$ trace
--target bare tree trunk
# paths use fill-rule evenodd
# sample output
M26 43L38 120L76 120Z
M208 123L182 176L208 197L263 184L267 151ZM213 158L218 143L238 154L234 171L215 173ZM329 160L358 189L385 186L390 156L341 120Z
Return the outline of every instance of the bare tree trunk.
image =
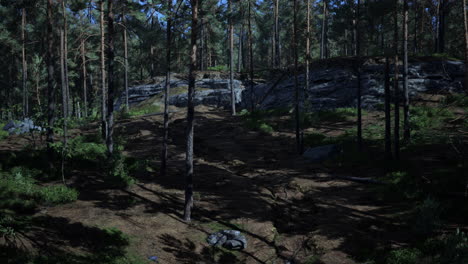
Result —
M202 16L200 19L200 31L201 35L200 40L200 70L203 71L205 70L205 48L205 29L204 20Z
M229 77L230 79L229 84L231 92L231 113L234 117L236 114L236 101L234 87L233 82L233 78L234 56L234 31L233 18L232 20L233 15L232 0L228 0L229 18L229 72Z
M248 20L249 40L249 49L250 77L250 85L251 107L251 111L254 111L255 107L254 96L254 76L253 49L253 41L251 20L252 18L252 7L251 0L248 0Z
M238 50L238 72L240 72L242 71L242 67L243 61L242 59L243 55L242 49L243 51L243 41L244 29L244 25L242 24L239 37Z
M362 148L362 120L361 87L361 71L360 44L360 27L359 29L360 21L360 0L357 1L356 14L356 22L355 26L356 26L355 30L356 34L356 45L357 67L357 140L358 148L361 152Z
M65 164L65 157L67 145L67 93L65 73L65 43L64 28L60 32L60 61L61 83L62 100L63 128L63 142L61 157L61 171L62 181L65 185L65 174L64 170Z
M298 37L297 26L297 17L298 7L297 0L294 0L293 5L293 35L292 42L294 57L294 75L295 97L295 109L296 143L296 147L298 154L302 154L301 134L300 127L300 107L299 96L300 94L298 80L298 54L297 41Z
M66 91L65 89L66 95L66 103L65 101L66 106L65 113L68 118L70 114L70 90L69 86L68 67L68 25L66 15L66 9L65 4L66 6L66 0L62 0L62 9L64 24L63 23L64 31L64 67L65 85Z
M87 98L87 76L86 63L85 46L85 42L83 38L81 41L80 50L81 50L82 66L82 75L83 95L83 101L84 117L86 117L88 116L87 109L88 105Z
M437 36L438 42L438 53L444 53L445 51L445 11L446 1L444 0L440 0L439 6L439 10L438 12L439 16L438 23L438 38Z
M124 27L123 32L124 52L124 78L125 98L125 102L126 110L128 113L129 109L129 99L128 82L129 84L128 77L128 51L127 34L127 30L126 15L124 10L122 15L123 19L123 23Z
M385 90L384 94L385 100L385 154L386 160L391 160L392 158L391 141L391 104L390 83L390 65L388 56L386 56L385 78Z
M275 23L275 65L277 68L281 66L281 61L280 46L279 19L279 0L275 0L275 9L274 11L275 15L274 14Z
M47 93L48 101L48 114L47 137L46 139L47 143L47 149L49 161L49 169L54 170L54 164L55 157L52 145L54 142L54 135L55 113L56 104L55 93L55 69L54 42L54 26L53 28L54 16L53 12L54 6L54 0L48 0L47 5L47 51L48 85Z
M399 142L400 132L399 134L400 126L399 97L399 83L398 56L398 0L395 0L394 21L394 66L395 66L394 70L395 74L394 79L394 143L395 159L399 160L399 155L400 149Z
M102 136L104 140L107 139L107 126L106 115L107 117L106 108L106 75L105 70L106 72L105 65L105 45L104 14L104 0L100 0L100 31L101 43L100 47L101 51L101 88L101 122Z
M165 93L164 98L164 126L163 147L161 161L161 175L165 176L167 172L168 145L168 133L169 125L168 100L170 89L170 82L171 60L171 54L172 32L172 21L173 17L172 4L172 0L168 0L167 28L166 33L166 68L167 66L166 73Z
M464 29L465 49L465 91L467 91L468 93L468 26L467 5L467 1L465 0L463 0L463 9L464 25Z
M403 28L403 82L404 104L404 138L405 142L409 142L410 138L410 126L409 119L410 115L409 110L409 101L408 78L408 0L404 0Z
M107 134L106 143L109 157L113 156L114 145L113 138L113 120L114 98L114 25L113 0L108 0L108 19L107 17L108 25L107 51L108 63L108 85L107 118Z
M27 71L26 50L26 40L25 36L26 18L26 10L23 6L22 11L22 27L21 31L22 47L22 77L23 99L23 117L27 117L29 112L28 98L27 79Z
M440 40L439 38L440 34L439 29L440 31L440 11L441 1L443 0L435 0L437 1L435 18L436 20L436 32L434 36L434 44L435 42L434 48L435 48L434 52L437 53L440 51Z
M311 32L310 26L311 12L311 5L310 1L312 0L307 0L307 23L306 21L307 26L306 45L306 84L305 88L308 89L309 89L310 83L310 64L311 56L310 52Z
M184 220L188 222L191 221L191 213L193 205L193 155L194 133L194 107L193 98L195 91L195 73L197 61L197 35L199 29L198 22L198 12L199 0L191 0L192 12L192 18L191 47L189 76L188 97L187 115L186 154L186 184L185 195L184 216Z
M326 33L327 15L327 2L324 0L323 1L323 11L322 16L323 14L322 23L321 41L320 50L320 57L321 59L325 59L326 57Z

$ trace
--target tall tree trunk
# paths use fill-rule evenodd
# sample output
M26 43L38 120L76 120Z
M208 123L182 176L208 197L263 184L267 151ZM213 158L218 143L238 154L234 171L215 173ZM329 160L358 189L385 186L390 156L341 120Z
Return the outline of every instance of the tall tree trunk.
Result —
M322 17L323 15L322 22L321 43L320 48L320 57L321 59L325 59L326 57L326 33L327 15L327 2L324 0L323 1L323 8Z
M165 177L167 170L168 146L168 140L169 118L168 100L170 89L170 82L171 60L171 54L172 32L172 21L173 17L172 4L172 0L168 0L168 6L166 38L166 78L164 100L164 126L163 147L161 161L161 175Z
M279 23L279 0L275 0L274 15L275 23L274 21L275 29L275 65L277 68L281 66L281 61L280 46L280 42Z
M310 65L311 55L310 51L311 35L310 21L311 17L311 0L307 0L307 20L306 24L307 24L306 44L306 84L305 88L309 90L310 82Z
M250 72L250 82L251 110L252 112L255 108L254 91L254 76L253 49L253 37L251 21L252 17L252 7L251 0L248 0L248 21L249 39L248 43L249 49L249 60L250 68L249 66Z
M418 52L418 40L419 36L418 29L418 21L422 18L418 17L418 7L420 3L416 0L414 0L414 14L415 18L413 32L414 35L413 40L413 53L415 56Z
M233 78L234 56L234 31L233 18L232 20L233 15L232 0L228 0L229 18L229 72L230 70L229 77L230 79L229 84L231 92L231 113L232 115L236 115L236 101L234 87L233 82Z
M60 62L61 84L62 101L63 127L63 142L61 157L61 171L62 181L65 185L65 169L64 171L65 163L65 157L67 145L67 93L65 73L65 42L64 29L60 29Z
M384 22L384 17L386 16L382 16L381 19L381 44L380 42L382 54L385 54L385 39Z
M85 40L83 39L82 38L80 48L81 52L82 64L82 77L83 97L83 101L84 117L86 117L88 116L87 109L88 105L87 96L87 72L86 67Z
M384 94L385 100L385 150L385 156L386 160L391 160L392 158L391 141L391 104L390 83L390 64L388 56L386 56L385 77L385 90Z
M27 71L26 50L26 40L25 36L26 18L26 10L23 6L22 11L22 27L21 31L22 49L22 78L23 100L23 117L27 117L29 112L28 98L27 79Z
M294 0L293 5L293 35L292 42L294 57L294 76L295 98L295 117L296 147L298 154L302 154L301 134L300 127L300 105L299 98L300 94L298 80L298 52L297 43L298 39L297 24L297 17L298 7L297 0Z
M66 99L65 97L66 103L65 101L66 106L65 113L68 118L70 111L70 90L69 86L68 65L68 25L66 15L66 0L62 0L62 12L64 24L63 23L64 33L64 67L65 85Z
M356 25L355 23L356 29L355 28L356 36L356 53L357 59L356 66L357 72L357 140L358 148L361 152L362 148L362 120L361 87L361 70L360 37L360 0L357 0L356 13Z
M417 43L418 49L418 53L423 53L423 39L422 35L424 34L424 22L425 18L424 14L425 10L425 1L420 1L419 5L420 15L418 22L419 32L420 36L418 39L418 45Z
M46 140L47 144L47 149L49 161L49 169L54 170L54 151L52 146L54 142L54 135L55 113L56 103L55 90L56 86L55 81L55 67L54 44L54 29L53 25L54 21L54 0L48 0L47 5L47 49L48 87L47 91L48 103L48 113L47 136Z
M243 25L241 25L240 34L239 32L238 47L238 62L237 67L238 67L237 71L240 72L242 71L242 46L243 29Z
M199 29L198 22L198 12L199 0L191 0L192 12L192 23L190 61L189 75L188 98L187 114L186 151L186 184L185 195L184 216L184 220L188 222L191 221L191 213L193 205L193 155L194 133L194 106L193 99L195 91L195 73L197 61L197 35Z
M101 122L102 136L104 140L107 139L107 126L106 115L107 117L106 108L106 85L105 52L105 31L104 27L105 23L104 18L104 1L106 0L101 0L100 3L100 41L101 39L100 48L100 59L101 65L100 63L101 71Z
M408 0L404 0L403 28L403 82L404 104L404 139L407 143L410 139L409 108L409 101L408 78Z
M440 40L439 38L440 34L439 29L440 31L440 11L441 1L443 0L435 0L437 1L436 8L435 20L436 26L436 31L434 37L434 52L437 53L440 51Z
M126 110L128 113L129 109L129 93L128 88L129 84L128 77L128 53L127 32L127 23L126 19L125 6L124 9L122 16L123 24L124 27L123 32L124 52L124 80L125 98L125 102Z
M114 37L114 21L113 4L113 0L108 0L108 19L107 17L108 25L107 49L108 65L108 96L107 101L107 134L106 143L109 157L112 157L114 148L113 135L113 120L114 98Z
M444 0L440 0L439 8L438 15L439 13L438 26L438 38L437 36L438 42L438 53L444 53L445 51L445 9L446 1Z
M394 75L395 73L394 80L394 143L395 159L399 160L399 154L400 150L399 141L400 134L399 132L400 128L399 95L399 81L398 58L398 0L395 0L394 21Z
M200 70L203 71L205 70L205 62L206 58L205 51L205 29L204 20L202 16L200 19L200 31L201 35L200 40L200 59L199 57L200 63Z
M467 91L468 93L468 25L467 4L467 0L463 0L463 9L464 25L464 29L465 49L465 91Z

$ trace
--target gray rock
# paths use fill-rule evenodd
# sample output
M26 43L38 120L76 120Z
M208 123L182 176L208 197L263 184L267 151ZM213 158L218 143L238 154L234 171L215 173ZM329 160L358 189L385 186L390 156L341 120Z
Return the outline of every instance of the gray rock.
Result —
M16 135L24 134L29 133L33 131L41 131L44 129L43 128L39 126L35 126L32 120L28 118L23 119L25 120L19 121L9 121L3 128L3 130L8 132L11 135L15 134Z
M313 148L307 148L303 154L303 157L310 160L314 162L319 162L332 158L338 154L340 153L341 149L338 145L326 145L317 147Z
M303 99L305 97L304 107L310 111L343 107L355 107L357 103L356 97L357 91L357 77L353 69L345 66L334 66L329 68L317 69L310 71L310 86L304 89ZM414 97L421 93L440 93L463 92L464 63L456 61L427 61L425 62L413 62L409 64L408 84L410 96ZM271 83L256 85L253 97L255 102L259 104L259 109L290 108L294 102L294 78L291 77L280 82L276 88L270 91L271 84L277 80L271 79ZM362 106L367 109L373 109L384 102L384 64L372 63L363 64L361 74ZM249 108L251 104L251 93L249 88L243 92L242 101L242 107ZM305 84L305 75L299 75L299 84ZM400 66L400 89L403 85L402 76L402 66ZM262 102L258 101L265 98Z
M196 106L201 104L222 107L229 107L230 105L231 92L229 88L229 79L200 79L196 81L196 91L194 97L194 102ZM165 78L154 80L158 82L153 84L134 86L129 88L129 104L132 105L142 102L154 96L164 96ZM174 105L179 107L183 107L187 106L188 96L186 91L188 86L188 80L180 79L172 76L170 83L170 89L179 88L185 89L182 92L177 94L171 93L168 99L170 105ZM244 89L242 82L238 80L234 80L233 85L236 103L240 103L242 98L242 93ZM125 92L123 92L116 102L115 107L118 110L125 101Z
M222 246L228 249L233 250L241 250L246 248L247 246L247 240L245 236L240 233L242 232L235 230L223 230L212 234L208 236L207 241L209 245L214 246Z

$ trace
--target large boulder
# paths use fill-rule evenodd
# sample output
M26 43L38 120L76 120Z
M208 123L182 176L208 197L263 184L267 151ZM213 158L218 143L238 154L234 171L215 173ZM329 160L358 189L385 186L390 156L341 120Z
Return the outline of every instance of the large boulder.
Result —
M242 232L235 230L223 230L212 234L208 236L207 241L209 245L214 246L222 246L228 249L233 250L239 250L246 249L247 245L247 240L245 236L240 233Z

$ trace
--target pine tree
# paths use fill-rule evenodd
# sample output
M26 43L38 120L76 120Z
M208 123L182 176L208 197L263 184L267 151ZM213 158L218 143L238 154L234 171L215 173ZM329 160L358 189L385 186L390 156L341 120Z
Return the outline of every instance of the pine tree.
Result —
M193 206L193 155L194 133L194 104L193 99L195 91L195 73L197 61L197 42L199 26L198 23L198 14L199 0L191 0L192 15L191 32L190 66L189 71L188 101L187 106L187 120L186 143L186 185L185 194L184 217L184 221L191 222L191 214Z
M108 154L112 158L114 150L113 133L114 123L113 117L114 103L114 66L114 21L113 4L113 0L108 0L108 15L107 19L108 27L107 46L108 78L107 115L107 133L106 142Z

